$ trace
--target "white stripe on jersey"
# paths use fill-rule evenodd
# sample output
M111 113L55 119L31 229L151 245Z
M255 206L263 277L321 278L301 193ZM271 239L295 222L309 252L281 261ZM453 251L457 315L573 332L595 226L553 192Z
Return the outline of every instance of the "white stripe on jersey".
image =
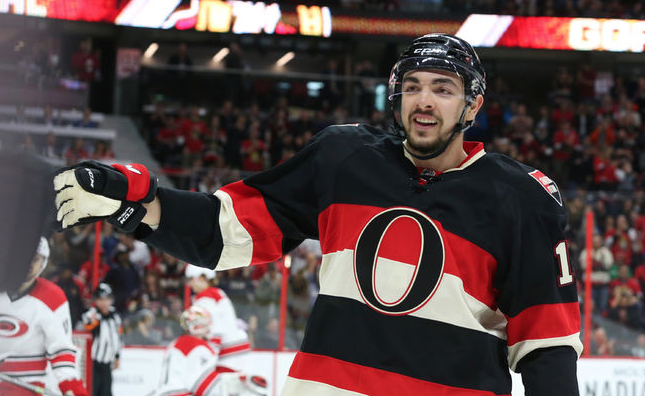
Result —
M568 336L533 340L525 340L508 347L508 363L511 370L515 371L517 363L526 355L536 349L557 346L568 345L573 346L579 357L582 351L583 346L580 340L580 332Z
M232 199L228 193L218 190L214 195L218 197L221 203L219 217L219 224L223 241L223 249L218 263L216 267L218 271L250 265L253 252L253 241L251 236L238 219L234 210Z
M505 341L507 320L499 310L493 311L485 304L479 301L464 290L463 281L455 275L445 273L434 295L422 308L408 315L438 321L490 334ZM364 303L355 280L353 265L353 250L346 249L344 250L323 255L320 273L321 294L348 298ZM389 282L381 282L377 277L377 287L381 294L390 297L401 294L401 287L389 277ZM397 267L404 265L414 268L408 264L396 263ZM393 266L395 262L388 260L387 265ZM399 283L405 278L400 276Z

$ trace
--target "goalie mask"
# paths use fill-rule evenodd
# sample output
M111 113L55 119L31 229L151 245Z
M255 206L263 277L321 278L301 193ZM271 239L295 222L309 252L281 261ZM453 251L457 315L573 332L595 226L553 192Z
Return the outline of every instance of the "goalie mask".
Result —
M202 337L207 336L210 331L211 322L211 316L207 310L201 307L193 305L183 312L180 317L180 324L182 328L190 334L195 336Z
M462 79L464 87L464 93L465 105L448 141L441 149L429 155L423 156L412 155L419 159L428 159L433 158L441 154L452 140L456 133L465 131L473 124L474 120L466 121L465 116L469 107L476 99L478 95L483 95L486 87L485 72L475 51L471 45L462 39L452 35L439 33L431 33L415 39L409 47L405 49L392 69L389 80L388 89L388 100L390 101L393 118L393 127L396 134L402 138L406 137L401 117L401 96L405 94L402 90L403 81L406 74L413 71L425 69L445 70L454 73Z

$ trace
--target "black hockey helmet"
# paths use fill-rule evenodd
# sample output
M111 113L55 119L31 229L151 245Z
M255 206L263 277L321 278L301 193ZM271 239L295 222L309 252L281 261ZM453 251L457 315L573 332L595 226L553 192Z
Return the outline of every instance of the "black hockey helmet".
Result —
M463 81L466 104L455 130L463 131L472 125L472 121L463 121L468 106L476 99L477 95L483 95L486 87L485 72L477 54L471 45L464 40L453 35L441 33L431 33L415 39L410 46L405 49L392 69L389 80L388 95L394 118L394 127L400 135L405 136L400 117L400 97L403 78L408 72L421 69L438 69L450 71L461 77Z
M94 291L94 294L93 292L95 298L109 298L113 297L113 293L112 289L109 284L101 282Z

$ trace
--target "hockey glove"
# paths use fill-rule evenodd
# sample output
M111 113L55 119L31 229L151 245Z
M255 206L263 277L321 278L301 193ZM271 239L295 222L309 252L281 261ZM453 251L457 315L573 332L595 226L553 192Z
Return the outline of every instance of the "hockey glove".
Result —
M59 169L54 179L55 203L57 212L56 219L61 230L75 225L91 223L105 218L113 225L124 232L133 232L146 214L146 209L140 204L150 202L155 198L157 183L155 178L151 177L146 167L139 164L129 164L124 166L117 164L110 166L94 161L85 161L73 166Z

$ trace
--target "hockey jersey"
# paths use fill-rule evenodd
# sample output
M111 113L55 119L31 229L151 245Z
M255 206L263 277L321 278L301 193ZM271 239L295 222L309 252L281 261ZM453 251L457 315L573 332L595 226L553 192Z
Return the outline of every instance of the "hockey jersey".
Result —
M64 393L72 389L77 395L85 394L76 367L76 356L77 350L72 341L72 330L68 302L63 292L57 285L43 278L37 278L33 285L25 294L12 298L6 293L0 293L0 371L24 381L41 385L45 383L47 363L50 364L60 389Z
M557 185L544 174L502 155L486 153L481 143L464 142L467 159L457 167L422 180L422 175L405 153L401 141L381 129L365 125L330 126L290 160L267 171L221 188L211 197L162 188L158 194L163 211L158 231L141 236L148 242L194 264L225 269L274 261L307 238L320 239L323 256L320 272L320 293L311 312L302 346L293 361L282 396L317 395L469 395L509 395L511 391L510 367L514 371L522 358L536 349L564 346L581 353L580 318L576 287L564 237L566 211ZM186 224L187 203L201 214L200 221Z
M190 335L182 335L170 344L167 348L163 360L161 377L156 396L201 396L258 395L245 386L246 377L241 373L235 372L229 368L217 367L218 359L216 350L212 349L207 341L201 338Z
M209 288L197 294L192 304L205 308L210 314L212 319L211 330L209 335L209 339L217 349L222 364L226 366L228 360L230 365L230 358L250 351L250 344L246 331L240 327L232 302L222 289L214 287ZM229 367L235 369L244 369L241 367Z

